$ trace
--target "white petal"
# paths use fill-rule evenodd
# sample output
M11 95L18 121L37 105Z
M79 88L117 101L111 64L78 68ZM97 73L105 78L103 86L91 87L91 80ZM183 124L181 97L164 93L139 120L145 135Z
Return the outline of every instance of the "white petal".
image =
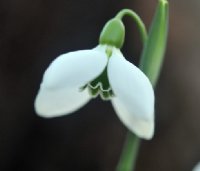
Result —
M80 92L80 89L76 88L71 88L70 90L67 86L67 88L54 89L42 88L40 89L35 101L35 109L38 115L49 118L52 117L56 117L71 113L78 110L79 109L83 106L90 100L90 96L87 90L87 89L83 91Z
M72 52L67 53L62 55L55 59L47 69L44 74L43 81L44 86L49 87L55 87L70 86L70 87L79 85L83 86L95 78L102 72L106 65L108 60L106 54L103 50L102 48L101 52L99 49L103 47L97 47L97 48L90 50L83 50Z
M135 66L126 60L118 50L114 50L113 54L110 59L108 65L108 78L113 91L115 95L112 101L113 106L121 121L133 132L141 138L150 139L152 138L154 131L154 94L153 89L150 82L146 76Z
M60 116L66 114L71 113L77 110L88 102L90 98L89 94L86 90L80 91L81 87L85 86L89 82L96 78L104 69L107 63L107 58L106 54L98 48L91 50L84 50L80 51L72 52L62 55L55 59L45 72L38 94L35 101L35 106L36 112L40 115L44 117L53 117Z
M118 99L120 98L113 98L112 101L113 106L119 118L129 130L137 135L138 137L146 139L150 139L153 137L154 129L154 120L153 122L154 117L152 115L152 120L146 119L145 119L138 117L134 112L133 114L133 109L128 109L127 104L125 105Z
M200 162L199 162L192 171L200 171Z

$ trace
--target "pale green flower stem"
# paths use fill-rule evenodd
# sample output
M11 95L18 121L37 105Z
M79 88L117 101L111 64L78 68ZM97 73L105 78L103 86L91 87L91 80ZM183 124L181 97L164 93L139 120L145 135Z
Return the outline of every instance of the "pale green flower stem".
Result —
M121 20L123 20L121 19L125 16L129 16L135 21L137 26L139 29L141 39L143 44L145 44L145 43L147 40L147 34L145 26L143 22L139 16L133 11L128 9L124 9L122 10L117 14L115 18L117 18Z
M140 68L148 77L153 86L155 87L157 82L158 76L159 76L163 61L166 47L168 28L168 4L167 0L159 0L159 3L153 20L149 33L147 38L147 36L145 27L143 23L137 15L133 12L125 9L118 13L117 17L122 18L125 14L129 15L134 18L140 31L141 38L143 42L144 46L143 52L142 52L140 64ZM138 152L139 150L140 143L140 139L135 135L129 131L127 135L125 143L122 152L116 171L132 171L134 170Z
M140 139L135 135L132 132L128 131L126 139L121 156L120 160L117 166L117 171L132 171L135 167L135 165L140 144Z

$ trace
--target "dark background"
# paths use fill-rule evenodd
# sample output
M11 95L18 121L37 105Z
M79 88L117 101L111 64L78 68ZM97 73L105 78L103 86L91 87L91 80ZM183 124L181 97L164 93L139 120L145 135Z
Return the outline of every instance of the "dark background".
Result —
M0 0L0 171L7 171L114 171L126 133L126 128L120 123L109 102L104 102L99 99L95 99L79 111L71 115L53 119L46 119L40 118L34 113L33 103L44 71L51 61L62 53L74 50L94 48L97 44L99 34L106 21L114 16L123 7L134 9L142 18L148 27L151 21L157 1L153 0L118 0L86 0L82 1L64 0ZM192 0L170 0L170 26L168 46L164 65L160 80L156 89L156 130L154 139L150 141L142 141L136 171L190 171L200 159L200 80L199 76L200 70L200 22L199 17L200 1ZM126 41L123 51L127 59L137 64L141 50L141 46L135 26L130 19L125 20L127 30Z

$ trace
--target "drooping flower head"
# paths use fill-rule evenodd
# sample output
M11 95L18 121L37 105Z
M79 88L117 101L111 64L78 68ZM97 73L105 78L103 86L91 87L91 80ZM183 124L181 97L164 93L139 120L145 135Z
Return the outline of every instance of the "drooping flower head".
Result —
M118 19L114 18L106 24L100 36L100 44L94 48L89 50L82 50L71 52L61 55L55 59L45 71L41 85L35 101L35 108L38 115L50 118L64 115L72 113L78 110L93 98L100 96L102 100L110 100L117 115L127 128L141 138L148 139L152 138L154 131L154 94L152 86L149 80L141 70L131 63L127 61L119 49L123 46L125 32L123 23Z

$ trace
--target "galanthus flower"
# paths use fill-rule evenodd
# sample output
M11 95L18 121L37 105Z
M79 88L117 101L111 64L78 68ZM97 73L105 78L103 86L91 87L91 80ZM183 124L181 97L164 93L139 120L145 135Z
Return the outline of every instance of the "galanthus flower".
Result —
M45 71L41 85L35 101L35 109L39 116L50 118L73 113L82 107L92 99L99 96L104 100L110 100L117 115L121 121L127 128L138 136L145 139L151 139L154 132L154 92L151 84L149 80L141 70L125 59L119 48L122 43L112 43L112 41L107 41L107 35L106 38L100 39L100 45L90 50L82 50L66 53L56 58Z

